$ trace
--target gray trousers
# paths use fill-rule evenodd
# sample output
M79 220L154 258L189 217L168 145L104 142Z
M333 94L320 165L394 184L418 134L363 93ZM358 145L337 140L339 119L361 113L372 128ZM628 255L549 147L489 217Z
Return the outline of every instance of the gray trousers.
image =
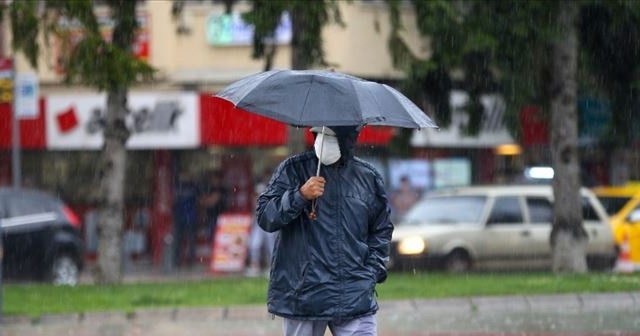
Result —
M377 336L377 330L376 315L370 315L351 320L338 322L330 321L299 320L283 319L284 336L324 336L328 326L333 336Z

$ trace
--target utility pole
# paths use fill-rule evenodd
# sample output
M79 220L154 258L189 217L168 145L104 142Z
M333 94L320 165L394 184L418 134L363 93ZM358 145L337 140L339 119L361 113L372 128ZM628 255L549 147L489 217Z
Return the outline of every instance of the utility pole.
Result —
M14 86L16 77L15 72L14 57L0 57L0 104L10 104L12 112L11 114L12 120L12 164L13 186L17 188L20 187L21 178L20 159L20 142L19 115L16 110L14 102L15 102Z
M0 103L6 104L13 103L13 88L14 72L13 59L6 57L0 57ZM16 153L16 145L19 141L19 131L17 131L19 124L18 117L13 109L12 114L12 141L13 145L12 166L13 176L15 185L16 178L20 177L19 172L17 176L15 172L20 170L19 164L15 164L16 157L19 161L19 153ZM2 325L3 298L2 294L3 280L2 268L4 256L4 247L3 242L4 238L3 227L3 220L4 214L0 213L0 326ZM0 327L0 336L2 335L2 328ZM4 211L0 208L0 212Z
M20 132L20 122L19 124L20 117L16 108L15 99L15 94L14 94L11 101L12 105L13 118L12 143L12 168L13 184L14 188L20 188L22 179L21 174L21 155ZM11 81L12 87L12 93L16 82L15 65L12 61Z

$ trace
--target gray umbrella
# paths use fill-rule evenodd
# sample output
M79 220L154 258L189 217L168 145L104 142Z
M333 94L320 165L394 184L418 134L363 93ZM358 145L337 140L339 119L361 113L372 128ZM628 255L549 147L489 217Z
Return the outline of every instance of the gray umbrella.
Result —
M296 126L322 126L322 133L325 134L325 127L336 126L350 126L377 125L411 128L438 127L427 115L404 95L387 85L370 81L333 71L321 70L272 70L251 75L233 83L218 93L217 96L230 101L238 108ZM316 219L316 199L313 200L310 218ZM316 175L320 174L321 163L319 159ZM321 143L319 156L322 155L324 143Z
M438 127L420 108L399 92L387 85L366 80L337 72L324 70L272 70L251 75L232 83L216 95L231 102L238 108L289 124L299 126L347 126L378 125L411 128Z

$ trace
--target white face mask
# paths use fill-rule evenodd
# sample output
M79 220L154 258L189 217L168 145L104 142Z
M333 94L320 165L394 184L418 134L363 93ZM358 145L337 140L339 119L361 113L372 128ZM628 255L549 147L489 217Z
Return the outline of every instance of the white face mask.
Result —
M321 162L325 165L329 165L333 164L339 160L341 156L340 150L337 137L328 135L326 134L318 133L314 143L314 147L316 155Z

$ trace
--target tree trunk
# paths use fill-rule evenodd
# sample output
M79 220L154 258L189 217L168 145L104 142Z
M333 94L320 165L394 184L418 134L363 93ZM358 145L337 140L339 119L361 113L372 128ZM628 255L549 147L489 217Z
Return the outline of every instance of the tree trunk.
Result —
M121 282L122 274L122 238L123 226L125 173L127 160L126 142L129 136L129 132L125 124L127 89L118 89L108 92L107 100L106 123L104 133L104 145L101 155L100 180L100 196L99 225L98 260L95 276L98 283L112 284Z
M100 178L100 194L101 200L99 209L98 266L95 274L97 283L115 284L120 283L122 278L124 210L125 186L127 159L126 143L130 134L125 121L128 113L127 106L128 85L117 82L108 82L107 86L107 104L104 134L104 145L101 155ZM136 8L137 0L132 1L124 0L109 0L109 4L113 11L113 17L115 21L112 38L113 45L123 50L131 52L136 26Z
M551 140L552 159L555 175L553 181L554 201L554 221L550 239L553 252L553 271L557 273L562 272L582 273L587 271L586 258L586 246L588 238L582 224L582 218L580 189L580 176L578 152L578 132L576 91L577 43L576 24L578 9L578 4L571 0L560 1L557 19L558 35L552 46L551 57L552 75L550 89L550 102L552 123Z

